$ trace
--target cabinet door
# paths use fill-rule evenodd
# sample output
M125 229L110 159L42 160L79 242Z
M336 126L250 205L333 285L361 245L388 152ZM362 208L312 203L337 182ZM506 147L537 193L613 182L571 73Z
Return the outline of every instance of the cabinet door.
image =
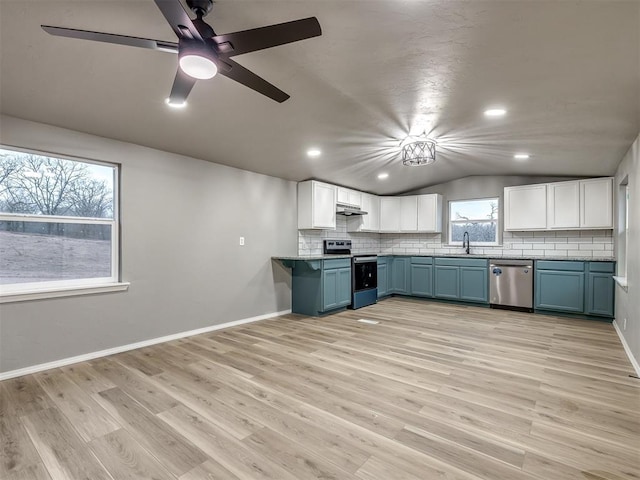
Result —
M392 268L391 285L391 293L396 293L405 295L409 294L409 271L410 259L403 257L395 257L391 264Z
M580 228L613 228L613 179L609 177L602 178L579 181L580 187Z
M487 303L488 301L488 269L483 267L460 267L460 299L468 301Z
M548 229L576 228L580 228L580 185L578 181L571 181L569 182L560 182L548 184L548 198L547 211Z
M389 294L388 287L388 266L385 262L385 264L378 263L377 268L377 284L378 298L385 296Z
M411 295L429 297L433 297L433 287L432 283L433 268L431 265L415 264L410 265L411 276L410 280L411 290Z
M417 195L417 213L418 217L417 222L417 229L421 232L433 232L440 233L442 230L442 196L438 194Z
M545 184L514 187L505 187L504 192L504 230L542 230L547 228L547 185Z
M351 293L352 289L351 274L351 267L345 267L337 270L338 279L337 280L337 292L336 294L338 306L347 306L351 304Z
M361 231L366 232L378 232L380 229L380 201L378 196L365 193L361 193L362 210L368 213L367 214L358 216L354 215L347 217L347 232L357 232Z
M344 204L349 204L349 189L342 187L337 187L337 203Z
M400 232L400 197L380 197L380 232Z
M338 307L339 302L338 295L338 275L339 269L332 269L323 271L323 312Z
M563 312L584 313L584 273L572 271L540 270L536 270L535 295L535 308L540 309Z
M362 210L368 212L367 214L362 216L363 220L363 231L378 232L380 229L380 200L378 196L362 193Z
M587 281L587 298L586 313L590 315L596 315L610 317L614 317L614 301L615 289L612 274L608 273L589 273Z
M410 196L404 196L400 197L400 232L416 232L418 228L417 218L418 220L417 200L417 196L414 195Z
M336 229L336 190L334 186L317 182L313 182L313 189L312 213L313 223L313 228Z
M434 296L438 298L451 299L459 299L459 275L460 267L452 266L442 266L436 265L434 272Z
M357 207L362 207L362 193L358 191L353 190L349 190L348 195L348 201L350 205Z

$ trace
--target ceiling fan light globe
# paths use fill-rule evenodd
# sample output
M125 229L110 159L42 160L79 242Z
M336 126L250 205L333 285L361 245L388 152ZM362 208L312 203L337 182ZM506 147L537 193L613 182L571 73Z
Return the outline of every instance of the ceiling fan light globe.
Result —
M186 74L194 78L203 80L213 78L216 74L218 70L216 63L212 59L196 54L186 54L180 56L179 63L181 70Z

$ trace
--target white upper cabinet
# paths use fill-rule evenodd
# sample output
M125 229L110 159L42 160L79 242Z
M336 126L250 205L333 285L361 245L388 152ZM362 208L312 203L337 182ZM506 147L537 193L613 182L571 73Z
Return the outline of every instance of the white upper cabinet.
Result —
M438 194L426 194L417 196L417 230L420 232L427 232L442 233L442 195Z
M442 196L435 194L428 194L424 195L414 195L395 197L380 197L380 232L397 232L404 233L427 232L441 232L442 228Z
M417 232L418 226L418 204L416 195L409 196L400 196L400 232Z
M580 227L580 189L579 182L575 181L549 183L547 189L547 196L548 200L547 207L547 220L549 229L571 229Z
M504 188L504 231L515 230L566 230L589 229L613 229L613 179L609 177L592 179L510 187Z
M337 203L362 208L362 194L361 192L342 187L337 187Z
M298 182L298 229L326 229L330 230L336 228L336 186L315 181Z
M596 229L611 229L614 227L613 218L613 178L607 177L579 181L580 195L580 227L587 229L591 228Z
M401 223L400 220L400 212L401 206L400 201L401 197L379 197L380 201L380 221L379 230L381 233L388 232L400 232Z
M352 232L380 232L380 197L362 192L361 197L361 209L368 213L365 215L354 215L347 217L347 231Z
M504 187L504 231L516 230L547 230L547 184Z

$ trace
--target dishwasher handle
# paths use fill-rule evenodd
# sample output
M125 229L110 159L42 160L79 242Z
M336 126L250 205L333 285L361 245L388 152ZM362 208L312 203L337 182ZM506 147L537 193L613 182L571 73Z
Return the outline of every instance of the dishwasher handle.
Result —
M529 260L490 260L490 268L492 269L495 267L525 267L531 269L533 268L533 261Z

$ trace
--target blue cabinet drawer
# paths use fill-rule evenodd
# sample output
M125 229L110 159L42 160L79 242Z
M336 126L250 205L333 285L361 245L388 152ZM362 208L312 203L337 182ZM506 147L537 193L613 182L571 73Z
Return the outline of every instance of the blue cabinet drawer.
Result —
M447 266L470 267L488 267L488 260L484 259L460 258L444 258L440 257L435 259L435 265Z
M392 259L392 257L384 256L378 256L377 259L377 264L379 265L384 264L382 265L387 265Z
M578 261L536 261L535 266L537 270L545 270L568 271L575 271L584 272L584 262Z
M411 264L417 264L432 265L433 261L433 257L411 257Z
M591 261L593 262L589 262L588 268L590 272L611 273L615 272L615 262L601 262L597 261L595 262Z
M340 259L334 259L324 260L323 264L325 270L331 269L351 267L351 258L342 258Z

